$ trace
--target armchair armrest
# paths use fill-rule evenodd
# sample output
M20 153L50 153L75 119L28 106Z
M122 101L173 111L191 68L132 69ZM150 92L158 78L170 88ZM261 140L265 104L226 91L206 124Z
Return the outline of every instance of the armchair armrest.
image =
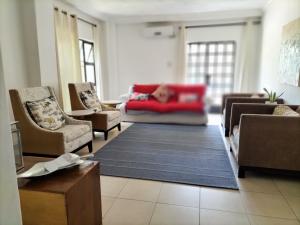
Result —
M92 123L91 121L83 120L77 120L71 117L67 116L65 116L66 124L73 125L88 125L92 131Z
M300 157L300 153L299 149L300 143L300 117L283 116L265 115L245 114L241 116L240 129L239 149L238 158L239 165L260 167L291 170L300 170L300 165L299 161Z

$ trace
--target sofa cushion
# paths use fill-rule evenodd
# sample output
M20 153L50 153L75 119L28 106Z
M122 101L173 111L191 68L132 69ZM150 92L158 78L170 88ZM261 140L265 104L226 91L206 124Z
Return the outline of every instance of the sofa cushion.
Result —
M90 127L88 125L84 125L83 124L79 125L65 125L56 131L61 132L62 132L64 136L65 142L70 142L77 139L83 135L89 132L90 131Z
M197 102L199 98L198 94L194 93L180 93L178 96L178 101L182 103L190 103Z
M83 91L80 93L80 97L82 101L87 108L96 110L97 112L102 111L101 103L100 102L96 93L94 90L86 90L88 91Z
M288 106L284 105L280 105L276 106L273 112L273 115L284 116L300 116L300 114L295 111Z
M55 98L52 96L36 101L27 101L25 104L29 113L32 118L37 124L39 126L46 129L51 130L56 130L63 126L65 123L65 119L62 112L59 107L57 103Z
M157 112L161 113L176 112L182 111L185 112L196 112L203 113L204 109L204 104L202 101L190 103L180 103L176 101L170 101L166 103L161 103L155 100L151 99L147 101L131 101L127 102L126 106L126 110L141 110Z
M167 86L165 85L160 85L151 95L158 101L162 103L164 103L168 102L170 95L171 97L171 92Z
M116 119L120 117L121 117L121 115L120 111L101 111L103 112L99 112L99 114L106 114L107 116L108 121L111 121Z
M149 99L149 94L143 93L142 93L135 92L130 95L130 100L135 100L144 101Z
M150 94L154 92L159 86L158 84L135 84L133 87L133 92L145 93Z
M300 114L300 105L296 110L296 112Z

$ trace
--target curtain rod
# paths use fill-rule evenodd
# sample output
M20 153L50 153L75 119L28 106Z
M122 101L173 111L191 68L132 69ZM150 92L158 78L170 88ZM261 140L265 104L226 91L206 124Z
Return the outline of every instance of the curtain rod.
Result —
M89 24L95 27L97 27L97 25L82 18L78 17L76 18L81 21ZM61 12L65 14L68 14L67 11L62 10ZM60 9L57 7L53 7L55 8L53 9L58 11ZM75 17L77 15L73 14L70 14L71 17Z
M244 26L248 23L246 22L238 22L234 23L230 23L218 24L213 24L201 25L197 25L185 26L185 29L196 28L214 27L230 26ZM256 25L261 24L261 21L253 21L253 24Z

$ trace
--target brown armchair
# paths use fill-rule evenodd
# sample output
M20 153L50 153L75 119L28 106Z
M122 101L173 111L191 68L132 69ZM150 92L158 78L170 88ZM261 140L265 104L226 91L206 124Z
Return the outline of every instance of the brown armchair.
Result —
M264 98L264 94L260 93L230 93L232 94L227 94L223 95L222 100L222 118L221 122L223 127L225 131L225 136L228 137L229 133L230 122L231 114L231 108L233 103L262 103L262 104L269 100L267 99L269 98ZM277 102L279 104L283 104L285 100L281 99L278 99ZM250 97L254 95L261 96L259 97Z
M23 153L33 155L38 155L57 156L69 152L73 152L87 146L89 147L89 151L92 152L92 127L91 122L72 119L61 110L65 119L65 125L57 130L51 131L40 127L34 122L25 106L25 101L34 101L43 99L52 96L56 99L53 89L49 87L36 87L16 90L17 89L9 90L15 120L19 121L21 134Z
M239 165L238 176L241 178L245 176L246 169L261 168L275 169L293 171L300 171L300 117L282 116L277 116L272 114L276 105L264 104L238 104L234 103L232 107L232 112L230 128L230 143L231 149ZM294 110L296 110L298 106L289 105Z
M104 132L104 139L107 140L108 134L109 131L117 127L120 132L121 128L121 114L119 110L114 108L109 107L105 105L101 104L102 111L96 113L90 116L87 116L86 119L92 121L93 131L102 132ZM71 104L72 110L84 110L88 109L83 103L80 97L80 93L83 91L92 90L94 90L94 86L90 83L71 83L68 85L70 94Z

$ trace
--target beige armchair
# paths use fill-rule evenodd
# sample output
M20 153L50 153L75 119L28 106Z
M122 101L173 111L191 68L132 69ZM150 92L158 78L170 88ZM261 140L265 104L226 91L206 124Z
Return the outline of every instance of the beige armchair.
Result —
M245 177L245 171L248 170L262 168L266 169L286 170L294 173L300 171L300 122L300 116L282 116L272 115L274 108L278 105L266 104L256 104L234 103L232 107L232 114L230 126L230 143L231 149L237 161L239 168L238 173L238 177L242 178ZM288 105L291 109L295 110L300 106L296 105Z
M92 122L93 130L93 131L100 132L104 132L104 139L107 140L109 131L117 127L120 132L121 128L121 114L119 110L114 108L109 107L102 104L101 105L102 111L96 113L90 116L85 117ZM92 83L70 83L69 86L69 91L71 100L71 104L72 110L84 110L88 109L81 100L80 95L81 92L90 90L94 90Z
M90 121L75 120L67 115L61 110L65 119L65 124L60 128L54 131L45 129L37 125L30 115L25 105L26 101L37 101L52 96L56 99L54 92L51 87L36 87L32 88L28 88L16 90L16 89L9 90L14 116L16 121L19 121L20 127L23 152L28 155L37 155L58 156L67 152L74 152L88 145L89 152L92 152L92 125Z

